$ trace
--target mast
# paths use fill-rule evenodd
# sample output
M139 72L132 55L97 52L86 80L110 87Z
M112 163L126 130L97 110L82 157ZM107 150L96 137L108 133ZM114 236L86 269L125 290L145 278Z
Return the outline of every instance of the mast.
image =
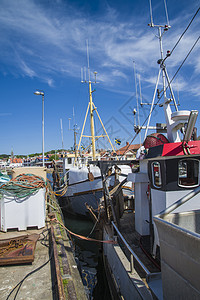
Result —
M97 73L95 70L94 75L95 79L93 83L90 79L90 74L89 57L88 44L88 40L87 42L87 50L88 70L88 82L86 79L86 71L85 74L85 80L83 80L83 71L81 68L81 82L84 83L88 83L89 85L89 101L85 117L83 125L82 130L80 137L79 142L77 149L77 153L80 148L82 137L87 137L91 138L92 152L92 156L93 160L96 160L96 154L95 141L101 137L107 137L108 141L109 142L111 146L113 151L116 153L116 152L112 144L104 126L103 123L93 102L92 93L96 90L92 90L92 83L96 84L97 83L96 78ZM98 136L95 135L94 122L94 113L95 111L97 115L103 129L104 132L105 133ZM91 135L87 136L88 135L83 135L84 130L86 122L89 109L90 109L90 123Z
M92 148L92 155L94 161L96 158L95 141L94 123L94 121L93 106L92 93L93 93L91 85L91 81L89 79L89 98L90 114L90 120L91 132Z
M161 26L158 26L158 35L160 46L161 59L160 62L160 67L162 71L163 90L164 100L163 106L165 115L165 117L167 125L167 134L169 139L171 140L171 130L169 131L170 126L173 122L171 119L171 115L172 113L170 105L170 102L167 97L166 92L166 77L165 75L166 71L166 67L164 63L163 53L162 38Z
M64 149L63 136L63 130L62 121L62 117L60 120L61 131L62 145L62 154L64 154Z
M73 120L74 126L73 124L73 129L70 129L70 122L71 118L69 118L69 130L75 131L74 132L74 150L75 158L74 163L76 166L78 155L78 153L76 140L78 128L76 122L75 124L75 119L74 106L73 108Z

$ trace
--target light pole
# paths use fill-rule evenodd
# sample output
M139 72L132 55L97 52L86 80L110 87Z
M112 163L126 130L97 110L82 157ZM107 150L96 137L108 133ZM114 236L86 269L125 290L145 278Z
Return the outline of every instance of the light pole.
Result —
M33 93L36 95L41 95L42 97L42 154L43 166L44 168L44 91L43 91L38 90Z

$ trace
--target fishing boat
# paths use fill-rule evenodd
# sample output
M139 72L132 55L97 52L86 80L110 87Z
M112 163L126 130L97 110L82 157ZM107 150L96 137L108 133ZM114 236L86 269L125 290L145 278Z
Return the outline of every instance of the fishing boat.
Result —
M57 191L57 195L59 203L63 211L63 214L70 214L85 218L90 218L90 211L96 214L98 213L99 202L103 195L103 189L101 172L98 166L93 165L89 165L89 161L94 161L103 159L96 153L96 148L95 144L98 139L102 137L106 137L116 158L116 152L113 146L95 105L94 104L92 97L94 90L92 90L92 81L90 80L89 57L88 60L88 74L89 80L81 81L89 84L89 101L80 137L78 145L76 143L76 128L74 125L74 150L75 154L74 157L63 157L63 169L62 180ZM108 185L111 190L114 187L116 174L119 174L119 181L122 182L131 171L131 167L123 164L120 169L112 166L109 171ZM81 156L79 152L81 145L81 141L83 137L87 137L91 139L92 155L89 157ZM95 111L103 130L103 134L96 136L94 128L94 115ZM88 112L90 112L90 126L91 132L89 136L84 134L85 125L88 116ZM127 182L123 186L123 191L131 197L132 191L132 184ZM95 80L93 83L96 83L96 78L97 72L94 72Z
M116 165L120 167L120 161L102 162L94 163L101 169L104 191L104 197L101 207L101 218L103 240L113 242L103 244L104 263L107 277L113 299L200 299L199 271L200 263L199 249L200 243L200 141L196 140L195 127L198 111L178 110L166 68L166 60L168 56L164 57L162 43L163 33L168 32L169 26L154 25L151 21L150 27L158 29L158 35L161 53L158 63L160 67L159 76L162 74L164 100L162 105L166 121L166 135L159 133L146 135L143 145L138 153L139 168L128 175L127 180L134 183L134 210L128 213L124 212L121 219L117 213L120 201L120 188L110 195L106 179L109 168ZM157 82L150 111L150 117L154 106L155 97L159 80ZM167 85L170 89L171 98L167 97ZM145 129L148 130L150 118ZM172 113L172 102L175 109ZM135 130L140 131L138 126Z

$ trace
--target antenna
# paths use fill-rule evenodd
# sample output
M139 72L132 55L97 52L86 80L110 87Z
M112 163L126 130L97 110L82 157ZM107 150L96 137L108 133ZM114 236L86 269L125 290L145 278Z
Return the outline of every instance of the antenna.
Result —
M98 72L94 71L95 81L95 83L97 83L96 79L97 73Z
M139 105L138 98L137 89L136 74L135 67L135 63L133 60L134 72L135 83L136 97L137 106L138 118L138 125L140 129L140 124L139 109ZM141 132L139 132L140 143L141 145Z
M73 107L73 120L75 126L75 118L74 105Z
M86 83L86 68L84 66L84 71L85 81Z
M138 75L139 83L140 97L140 103L142 107L142 97L141 88L140 75Z
M77 146L76 139L79 128L78 128L76 123L75 125L75 117L74 106L73 108L73 114L72 112L73 118L73 124L74 122L73 127L73 129L70 129L70 124L71 118L67 118L69 119L69 130L75 131L74 132L74 145L75 159L74 164L76 164L78 155L78 151Z
M168 28L169 26L169 21L167 9L166 0L164 0L165 9L167 22Z
M151 23L150 22L149 26L154 27L153 19L152 10L151 0L149 0L150 7L150 11Z
M86 40L87 51L87 55L88 69L88 79L90 82L90 73L89 60L89 53L88 40Z
M133 109L134 123L134 127L136 127L136 114L137 112L135 108Z
M61 132L62 142L62 150L64 150L63 136L63 132L62 119L60 119Z

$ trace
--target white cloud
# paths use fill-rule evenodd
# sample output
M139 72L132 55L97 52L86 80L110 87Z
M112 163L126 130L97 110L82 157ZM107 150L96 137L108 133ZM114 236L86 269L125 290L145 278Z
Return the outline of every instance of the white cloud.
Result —
M65 6L63 1L58 0L55 6L50 0L48 7L44 8L45 3L41 3L31 0L1 0L1 6L0 17L1 35L0 46L2 50L0 56L0 61L9 63L11 73L14 66L22 76L38 77L46 82L51 86L55 85L54 76L56 75L67 76L66 75L80 78L80 68L87 64L86 59L86 46L85 41L89 38L91 69L95 67L100 74L100 78L104 83L104 87L107 84L118 87L119 78L127 80L127 71L133 68L132 61L134 60L137 65L137 70L141 75L143 82L151 83L155 83L155 77L158 67L155 63L159 57L158 39L153 35L158 33L153 29L140 26L145 21L133 14L130 19L121 21L118 12L107 5L104 15L99 18L88 17L82 11L77 11L70 5ZM171 74L175 73L175 68L180 64L192 45L196 38L195 32L197 24L194 22L194 32L191 31L181 42L172 56L167 61ZM188 14L172 20L173 28L168 34L170 38L163 41L165 47L168 40L167 50L173 47L184 28L180 28L179 24L184 24L184 18L187 22L191 15ZM191 60L185 64L195 68L196 75L200 73L200 58L196 55L194 51L191 55ZM187 81L183 81L182 87L187 89Z

